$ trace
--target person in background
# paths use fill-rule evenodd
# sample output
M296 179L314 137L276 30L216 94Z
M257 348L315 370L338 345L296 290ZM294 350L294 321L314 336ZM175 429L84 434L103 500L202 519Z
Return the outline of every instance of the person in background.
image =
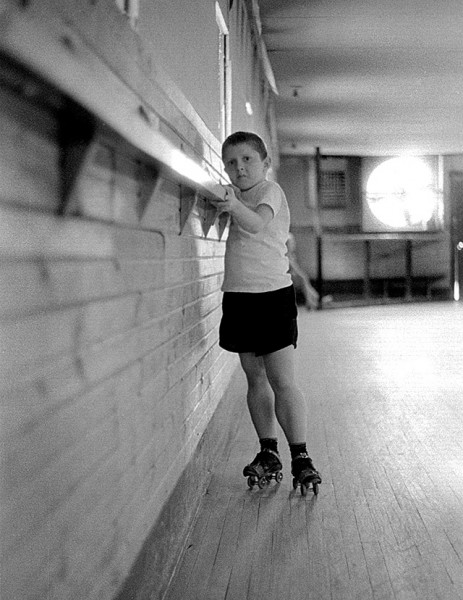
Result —
M301 293L304 299L304 303L308 311L318 309L319 295L315 288L311 284L309 279L305 272L299 264L296 255L296 242L293 234L289 232L289 238L287 243L289 264L290 268L290 274L296 291ZM328 295L323 297L322 302L325 304L332 302L332 295Z

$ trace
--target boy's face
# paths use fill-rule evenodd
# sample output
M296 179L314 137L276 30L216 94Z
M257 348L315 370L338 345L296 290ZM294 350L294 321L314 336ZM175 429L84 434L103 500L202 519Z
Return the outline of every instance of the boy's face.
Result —
M269 157L262 159L259 153L250 145L245 142L240 144L226 147L223 157L223 160L226 172L230 178L231 182L242 191L248 190L265 179L270 163Z

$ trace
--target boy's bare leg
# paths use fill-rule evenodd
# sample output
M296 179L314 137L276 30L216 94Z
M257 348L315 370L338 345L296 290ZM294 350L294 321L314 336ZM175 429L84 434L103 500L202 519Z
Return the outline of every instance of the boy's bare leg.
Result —
M263 359L269 383L275 395L275 408L276 416L286 436L288 443L292 444L306 442L306 431L307 407L305 399L295 380L294 367L294 346L289 346L276 352L265 355Z
M262 357L257 357L252 353L241 353L240 358L241 364L246 376L248 384L247 402L252 421L259 439L268 438L277 438L277 431L275 413L275 405L274 394L268 380L264 361Z

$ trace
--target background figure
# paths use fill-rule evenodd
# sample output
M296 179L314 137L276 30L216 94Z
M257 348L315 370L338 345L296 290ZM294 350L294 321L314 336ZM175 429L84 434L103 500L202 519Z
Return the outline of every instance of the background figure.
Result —
M291 232L287 242L288 252L288 256L290 268L290 273L296 292L301 293L304 298L304 304L308 310L317 309L319 300L319 295L315 288L311 284L309 279L305 272L298 263L296 255L296 244L294 236ZM324 304L332 301L332 296L324 296L322 300Z

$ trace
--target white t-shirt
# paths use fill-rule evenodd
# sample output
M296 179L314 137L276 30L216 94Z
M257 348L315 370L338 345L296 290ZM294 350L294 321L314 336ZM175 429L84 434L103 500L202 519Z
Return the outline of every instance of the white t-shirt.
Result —
M225 274L222 290L228 292L246 292L255 293L273 291L292 285L292 281L289 271L289 264L286 244L289 234L290 216L289 209L284 192L278 184L272 181L265 180L250 189L241 193L241 201L248 207L253 209L262 204L270 206L274 216L261 232L255 233L246 232L232 219L226 244L225 265Z

